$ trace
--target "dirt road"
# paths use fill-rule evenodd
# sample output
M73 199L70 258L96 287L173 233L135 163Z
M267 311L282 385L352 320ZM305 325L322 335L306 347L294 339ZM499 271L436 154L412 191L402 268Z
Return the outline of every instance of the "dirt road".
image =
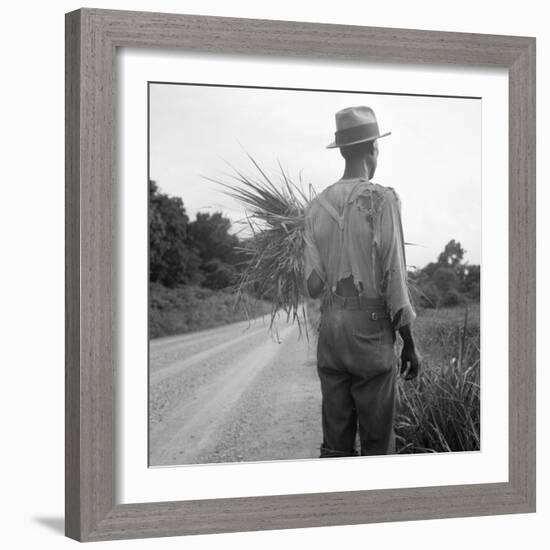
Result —
M298 341L298 327L279 323L279 343L272 341L262 320L257 320L251 324L244 322L181 336L152 340L150 346L149 403L149 442L151 466L201 463L316 458L321 440L320 389L315 366L315 345L312 336L309 344L304 336Z

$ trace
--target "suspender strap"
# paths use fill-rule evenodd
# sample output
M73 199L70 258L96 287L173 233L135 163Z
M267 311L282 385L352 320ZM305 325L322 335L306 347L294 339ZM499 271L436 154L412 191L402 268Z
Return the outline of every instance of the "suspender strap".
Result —
M348 195L348 197L344 204L343 213L340 215L334 206L327 200L323 194L319 194L317 198L322 207L325 209L338 225L342 232L344 228L344 223L347 212L347 207L350 200L353 197L356 190L363 181L361 180L355 183Z
M338 267L341 263L342 255L344 252L344 243L345 235L344 231L345 225L345 219L348 211L349 199L357 188L362 182L361 180L354 184L351 190L348 194L343 208L341 216L336 209L326 198L323 194L319 194L317 198L322 207L323 207L334 220L337 223L340 230L340 244L338 254L339 256ZM332 285L331 291L334 292L336 289L336 281L329 281Z
M318 195L319 202L323 207L336 222L339 226L340 230L344 230L344 223L345 207L344 210L344 214L340 215L332 204L322 195Z

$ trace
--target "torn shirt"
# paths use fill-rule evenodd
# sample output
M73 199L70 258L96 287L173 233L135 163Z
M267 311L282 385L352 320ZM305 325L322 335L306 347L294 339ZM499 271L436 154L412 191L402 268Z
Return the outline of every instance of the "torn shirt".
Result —
M400 311L395 328L412 323L415 317L408 289L400 200L396 192L391 188L372 183L365 178L342 179L327 188L309 203L305 213L304 292L308 297L307 280L314 269L330 292L335 292L338 281L351 277L359 294L369 298L381 298L385 300L393 320Z

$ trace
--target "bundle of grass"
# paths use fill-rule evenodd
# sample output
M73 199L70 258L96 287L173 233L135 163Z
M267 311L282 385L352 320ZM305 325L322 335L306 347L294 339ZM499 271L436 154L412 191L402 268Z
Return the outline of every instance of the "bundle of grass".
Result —
M245 258L244 265L236 287L237 301L246 307L250 296L271 302L272 306L269 329L277 333L277 327L275 321L280 312L285 312L287 321L298 323L300 335L305 326L307 332L306 314L300 290L303 278L304 210L312 197L312 189L310 185L309 197L303 190L301 176L298 184L294 183L279 162L279 176L277 180L270 178L251 155L247 154L255 169L254 175L244 173L231 166L233 173L228 175L229 181L210 178L206 178L224 187L225 193L240 202L246 212L245 222L249 228L250 236L242 241L239 251Z

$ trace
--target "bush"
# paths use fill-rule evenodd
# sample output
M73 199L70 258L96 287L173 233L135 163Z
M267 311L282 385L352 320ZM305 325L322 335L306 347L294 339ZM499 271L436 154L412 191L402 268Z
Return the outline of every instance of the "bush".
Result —
M439 302L440 307L455 307L465 303L465 297L456 289L451 289L444 293Z
M453 269L448 267L438 267L433 274L433 280L438 289L444 292L454 289L456 289L458 283L458 279L457 275Z
M413 303L415 308L438 308L441 298L441 293L440 291L431 279L420 278L415 280L413 277L409 282L409 287Z
M270 304L251 298L247 302L247 311L242 303L237 304L235 295L227 290L217 291L203 287L191 286L168 288L153 282L150 286L149 305L149 332L150 338L178 334L210 328L262 315L270 311Z
M459 242L452 240L447 243L444 250L439 256L437 262L430 262L422 268L408 273L409 285L414 307L425 308L454 307L468 303L479 303L480 273L480 266L461 262L465 252Z

